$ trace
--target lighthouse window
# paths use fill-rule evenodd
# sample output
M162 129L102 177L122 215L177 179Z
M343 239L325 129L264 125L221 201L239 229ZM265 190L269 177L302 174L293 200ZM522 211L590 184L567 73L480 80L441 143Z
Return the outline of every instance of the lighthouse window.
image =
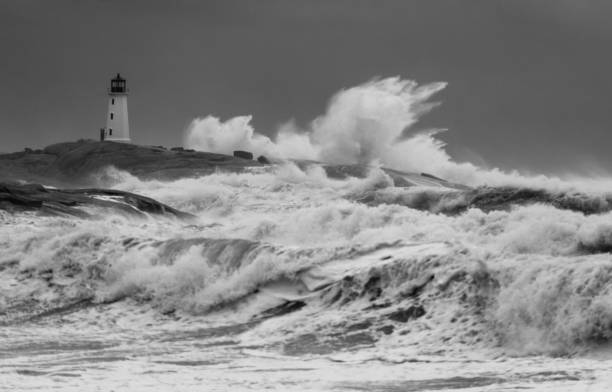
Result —
M111 135L111 137L113 132L112 128L110 129L109 130L109 135Z
M110 119L112 120L114 117L114 113L110 113Z
M111 104L114 105L115 101L114 97L113 99L112 97Z

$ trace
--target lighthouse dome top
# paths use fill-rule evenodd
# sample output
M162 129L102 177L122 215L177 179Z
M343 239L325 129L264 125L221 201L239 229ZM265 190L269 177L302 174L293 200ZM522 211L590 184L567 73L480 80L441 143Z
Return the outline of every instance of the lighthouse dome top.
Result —
M127 93L126 83L126 79L122 78L120 74L118 72L116 76L116 77L111 80L110 94L111 93Z

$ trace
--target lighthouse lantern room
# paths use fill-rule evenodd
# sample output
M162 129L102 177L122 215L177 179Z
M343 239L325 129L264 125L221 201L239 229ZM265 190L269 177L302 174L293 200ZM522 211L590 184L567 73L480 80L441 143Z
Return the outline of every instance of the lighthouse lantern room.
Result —
M128 111L127 100L128 91L126 87L126 80L118 74L111 81L111 85L108 91L109 100L108 103L108 110L106 124L106 128L101 129L100 138L102 140L131 143L129 131Z

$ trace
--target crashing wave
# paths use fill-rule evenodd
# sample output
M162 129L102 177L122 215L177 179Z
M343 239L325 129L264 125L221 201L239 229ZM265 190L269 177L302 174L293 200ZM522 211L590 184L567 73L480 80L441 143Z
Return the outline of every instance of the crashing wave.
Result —
M477 208L484 211L507 210L519 206L538 204L547 204L559 209L581 212L585 214L600 214L612 210L612 194L590 194L570 191L557 192L544 189L519 187L479 187L475 189L460 190L446 188L418 187L407 189L389 187L382 189L369 190L360 194L352 195L355 200L369 205L390 204L397 204L416 209L430 211L436 213L455 214L464 212L470 208Z

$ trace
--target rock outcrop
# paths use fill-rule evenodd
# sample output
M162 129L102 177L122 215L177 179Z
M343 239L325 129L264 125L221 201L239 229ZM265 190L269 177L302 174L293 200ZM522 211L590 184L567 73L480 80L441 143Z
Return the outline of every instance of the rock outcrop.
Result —
M31 150L7 154L0 154L0 181L20 180L58 186L89 186L96 183L90 177L104 167L113 166L142 178L168 179L201 175L211 173L219 169L225 169L229 171L239 171L251 166L257 166L261 163L237 158L227 155L182 149L169 150L158 146L145 146L107 141L102 142L87 140L55 144L40 150Z
M61 189L48 188L38 184L0 183L0 209L13 213L30 211L44 215L65 216L84 218L93 218L110 211L124 215L135 217L145 217L149 214L185 219L194 218L191 214L185 213L150 198L128 192L104 189Z
M271 163L267 157L263 155L260 155L257 159L257 160L259 163L267 165Z
M233 151L233 157L249 160L253 160L253 155L251 152L239 150Z

